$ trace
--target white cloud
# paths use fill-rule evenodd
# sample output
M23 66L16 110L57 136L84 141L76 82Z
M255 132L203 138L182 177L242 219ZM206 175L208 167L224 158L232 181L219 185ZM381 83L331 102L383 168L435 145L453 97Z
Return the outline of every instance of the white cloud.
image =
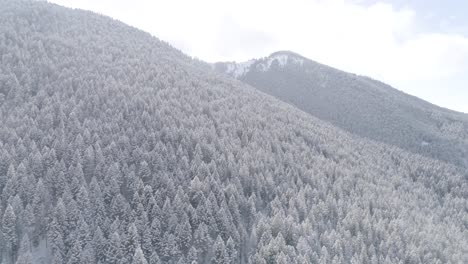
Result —
M158 37L171 43L188 54L211 62L222 60L247 60L253 57L261 57L278 50L291 50L323 63L345 70L379 79L409 93L443 106L461 111L468 112L468 77L460 77L462 72L468 72L468 38L463 36L433 32L420 32L416 25L417 11L406 8L396 10L391 4L378 3L368 6L341 0L291 0L287 1L263 0L252 1L248 0L227 1L211 0L186 1L182 0L162 1L152 0L52 0L62 5L92 10L118 19L149 32Z

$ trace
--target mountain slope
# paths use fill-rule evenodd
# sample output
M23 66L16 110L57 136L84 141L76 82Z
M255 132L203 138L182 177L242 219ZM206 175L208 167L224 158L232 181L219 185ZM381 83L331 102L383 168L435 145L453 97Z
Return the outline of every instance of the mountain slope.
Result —
M466 227L468 194L467 175L456 167L391 147L352 136L289 105L236 81L220 77L171 47L145 33L103 16L40 2L4 0L0 6L0 78L2 99L0 103L0 250L3 263L155 263L375 263L458 263L467 261L468 232Z
M268 57L243 63L218 63L214 65L215 70L238 79L299 108L317 117L358 135L400 147L412 152L435 158L461 166L468 166L468 115L441 108L399 91L383 83L365 77L343 72L315 62L291 52L284 51L274 53Z

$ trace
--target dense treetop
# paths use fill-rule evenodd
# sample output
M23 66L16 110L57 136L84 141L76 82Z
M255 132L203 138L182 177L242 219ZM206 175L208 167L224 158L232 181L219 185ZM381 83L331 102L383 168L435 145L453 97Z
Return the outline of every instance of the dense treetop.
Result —
M106 17L88 12L68 9L46 3L17 0L2 0L0 11L0 248L2 263L132 263L136 264L173 263L462 263L468 261L468 192L467 173L452 165L406 152L398 148L357 138L288 105L236 81L223 78L207 69L205 64L191 59L150 35Z

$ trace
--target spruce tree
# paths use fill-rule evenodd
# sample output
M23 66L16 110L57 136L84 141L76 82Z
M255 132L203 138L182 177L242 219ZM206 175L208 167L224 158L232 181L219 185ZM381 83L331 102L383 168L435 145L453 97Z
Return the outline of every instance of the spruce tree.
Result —
M29 236L26 234L25 234L22 239L20 245L20 247L18 253L18 257L16 263L17 264L32 264L33 262L32 256L31 253Z
M105 259L104 263L115 264L120 264L123 256L121 241L120 236L116 232L112 233L108 240L107 245L105 251Z
M135 252L133 256L132 262L130 263L135 264L148 264L148 262L144 256L142 249L138 246L135 250Z
M7 261L14 262L16 252L18 244L17 230L16 223L17 219L12 207L8 204L2 219L2 232L4 244L5 253Z
M214 245L214 250L213 255L211 259L211 264L224 264L229 263L228 257L226 251L225 245L223 240L219 234Z
M237 263L238 261L238 252L234 241L230 236L226 244L226 253L228 261L228 263Z

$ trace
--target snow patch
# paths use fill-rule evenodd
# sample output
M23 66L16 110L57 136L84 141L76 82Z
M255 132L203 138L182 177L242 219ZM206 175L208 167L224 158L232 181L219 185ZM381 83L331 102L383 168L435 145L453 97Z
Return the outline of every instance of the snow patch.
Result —
M286 54L278 54L271 56L263 63L261 63L257 65L257 69L261 70L262 71L266 71L270 69L273 62L275 61L277 62L279 67L283 67L287 65L288 63L297 64L301 66L303 65L304 61L302 58L300 58Z
M244 76L254 67L258 70L265 72L270 70L271 66L274 62L280 67L282 68L289 64L294 64L302 66L304 63L304 59L290 54L284 54L278 53L264 59L255 60L255 59L240 63L232 62L223 63L226 68L222 71L226 74L234 78L238 79ZM214 65L212 65L214 70Z
M255 61L256 60L249 60L249 61L237 64L237 66L234 72L234 76L237 78L244 75L249 71L251 66Z
M251 60L241 63L227 63L226 66L226 74L227 74L235 78L238 78L243 76L249 71L251 66L255 61L256 60Z

